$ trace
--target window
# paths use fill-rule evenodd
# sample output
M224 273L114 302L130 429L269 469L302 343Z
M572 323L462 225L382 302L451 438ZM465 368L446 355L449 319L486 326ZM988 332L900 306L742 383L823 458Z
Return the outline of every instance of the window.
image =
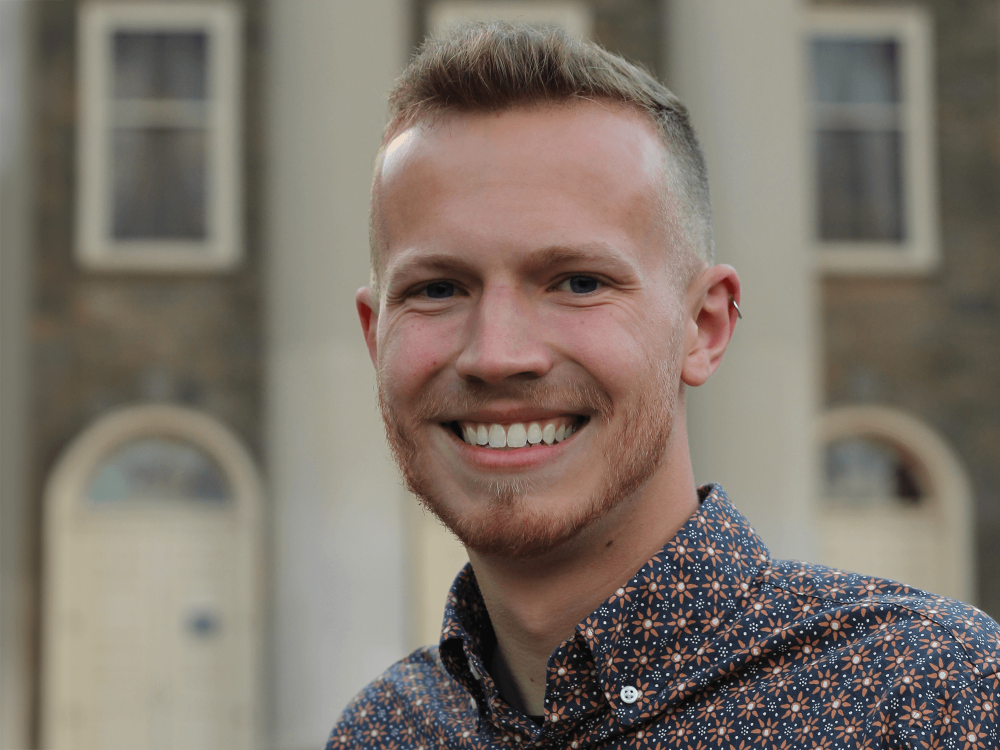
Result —
M222 471L211 458L194 445L175 439L160 437L142 437L128 442L98 467L86 493L93 503L159 501L190 501L198 503L219 503L230 498L230 489Z
M79 75L80 125L77 195L77 258L87 268L159 271L223 270L233 267L241 259L240 110L240 68L239 11L228 3L86 3L81 6Z
M882 438L867 436L847 436L829 442L825 449L825 498L832 503L898 503L904 505L918 504L926 495L918 462L897 445Z
M819 423L819 437L823 452L823 480L815 512L818 561L831 566L900 581L933 592L966 600L973 594L975 577L972 555L972 492L964 467L944 439L920 420L900 410L874 405L842 406L824 413Z
M822 269L831 272L889 273L930 271L939 257L936 211L936 177L934 168L931 46L929 18L917 9L898 8L890 10L823 10L810 13L808 44L811 137L813 146L813 230Z
M591 9L587 3L572 0L524 1L503 0L485 3L477 0L438 0L430 5L427 15L427 28L432 33L439 33L449 26L465 20L486 21L498 20L559 27L579 38L585 38L590 36L593 21Z

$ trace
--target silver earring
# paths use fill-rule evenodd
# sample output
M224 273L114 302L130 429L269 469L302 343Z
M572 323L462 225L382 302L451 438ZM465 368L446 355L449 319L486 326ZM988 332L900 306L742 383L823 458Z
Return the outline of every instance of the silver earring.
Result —
M740 309L738 305L733 297L730 297L730 301L736 310L739 319L742 319L742 315Z

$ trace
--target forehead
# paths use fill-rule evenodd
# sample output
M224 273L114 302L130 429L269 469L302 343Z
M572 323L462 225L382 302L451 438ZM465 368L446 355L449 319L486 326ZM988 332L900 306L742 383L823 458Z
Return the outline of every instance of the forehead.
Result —
M520 247L595 242L649 242L660 227L664 185L664 151L655 128L645 113L612 103L583 101L510 110L500 113L450 114L434 121L417 124L397 135L385 148L377 182L376 202L383 268L398 251L442 245Z

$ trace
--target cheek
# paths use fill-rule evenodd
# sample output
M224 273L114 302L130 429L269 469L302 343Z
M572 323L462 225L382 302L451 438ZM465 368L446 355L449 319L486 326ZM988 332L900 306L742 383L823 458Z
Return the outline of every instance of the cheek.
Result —
M407 395L417 392L452 359L459 327L457 322L439 318L409 318L389 323L384 330L379 330L379 365L383 383L398 395Z
M610 306L581 312L577 311L556 316L552 319L553 339L566 357L581 366L613 397L626 396L634 392L637 381L649 370L650 362L660 356L659 343L653 339L651 327L630 312Z

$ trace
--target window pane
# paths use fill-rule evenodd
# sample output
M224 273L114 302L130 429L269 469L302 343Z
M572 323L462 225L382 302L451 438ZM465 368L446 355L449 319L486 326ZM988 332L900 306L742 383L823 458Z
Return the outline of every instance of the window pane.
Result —
M825 460L826 497L832 500L863 501L896 500L909 503L918 502L924 494L911 461L892 445L871 438L852 437L833 442L826 447Z
M840 240L902 241L904 237L901 136L899 132L842 131L820 131L817 135L819 237L824 240Z
M181 500L201 502L221 502L230 498L230 489L219 467L197 447L179 440L155 437L138 439L130 442L109 457L96 471L87 494L91 501L98 502L145 500Z
M203 239L206 235L206 133L198 129L154 128L117 128L113 136L113 237L122 240L149 239Z
M900 101L899 70L899 43L893 40L866 41L846 39L814 39L811 45L817 101L825 103L895 103Z
M204 99L206 95L208 36L203 32L150 33L146 32L116 32L113 39L114 53L114 94L116 98L129 98Z

